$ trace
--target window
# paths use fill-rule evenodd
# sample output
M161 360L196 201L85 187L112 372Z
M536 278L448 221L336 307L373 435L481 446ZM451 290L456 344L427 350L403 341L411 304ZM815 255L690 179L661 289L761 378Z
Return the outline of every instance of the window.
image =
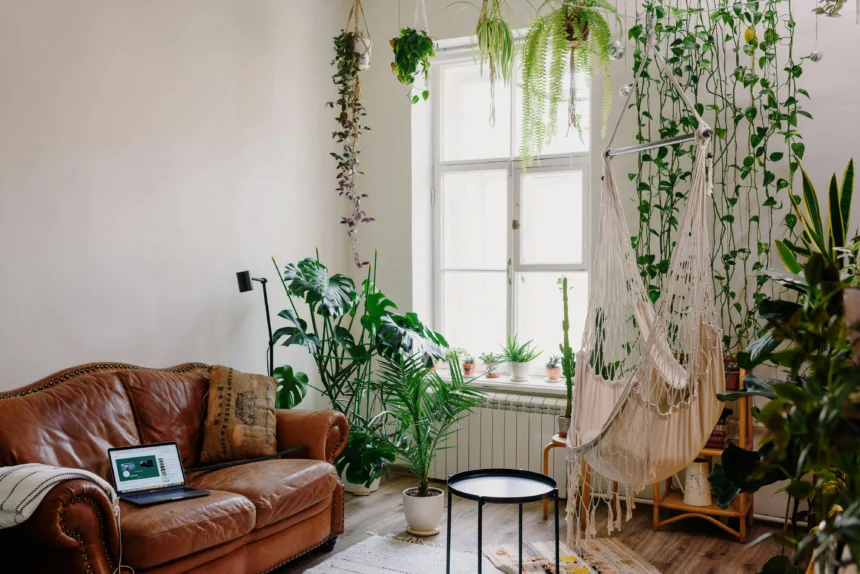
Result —
M572 288L570 295L571 345L577 350L584 325L587 304L588 276L587 268L592 205L589 190L589 91L583 87L578 108L584 119L582 142L574 129L567 133L564 127L527 171L518 160L521 82L495 85L495 124L489 122L492 112L489 83L467 49L458 55L442 54L434 64L435 105L434 110L434 250L436 326L454 346L463 347L476 357L483 352L498 352L508 332L518 334L521 341L532 339L544 354L532 366L532 375L543 374L543 358L557 354L561 340L562 304L557 278L566 275ZM563 101L558 121L563 126L567 104Z

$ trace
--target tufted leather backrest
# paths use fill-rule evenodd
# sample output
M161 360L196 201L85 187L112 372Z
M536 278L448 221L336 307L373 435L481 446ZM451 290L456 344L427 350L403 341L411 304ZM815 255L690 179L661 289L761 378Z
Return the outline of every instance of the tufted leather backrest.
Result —
M114 363L99 363L85 365L57 373L29 386L0 395L0 467L35 462L65 467L82 468L109 480L110 474L107 452L109 448L149 443L177 441L185 466L194 466L199 455L200 428L203 420L202 406L208 384L208 366L197 363L161 370Z

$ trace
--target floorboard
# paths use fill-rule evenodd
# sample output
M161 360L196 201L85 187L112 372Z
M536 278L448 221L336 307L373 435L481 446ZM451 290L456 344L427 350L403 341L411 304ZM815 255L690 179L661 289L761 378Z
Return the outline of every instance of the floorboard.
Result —
M691 519L668 526L656 533L651 528L652 506L640 505L634 512L633 519L614 535L665 574L756 574L769 557L780 552L779 544L769 541L748 549L715 526L700 520ZM315 552L279 570L279 574L303 572L350 546L363 540L371 533L382 535L406 535L400 495L404 489L413 486L414 479L405 474L391 477L376 493L366 497L345 496L345 532L339 539L332 554ZM484 511L484 544L507 544L517 541L517 514L515 505L486 505ZM454 498L452 548L476 552L477 503ZM541 503L524 505L524 540L548 541L553 539L552 511L548 521L543 520ZM774 529L774 525L756 522L752 528L750 541ZM443 517L442 533L427 540L444 546L446 539L446 525ZM605 521L607 511L599 510L598 517ZM564 540L566 526L562 518L561 535ZM598 531L605 532L601 523Z

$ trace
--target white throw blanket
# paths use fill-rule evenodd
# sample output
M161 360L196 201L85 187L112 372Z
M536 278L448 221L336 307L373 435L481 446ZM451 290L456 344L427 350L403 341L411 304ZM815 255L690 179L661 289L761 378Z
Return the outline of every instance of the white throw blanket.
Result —
M67 480L81 479L93 482L105 492L113 508L114 517L118 518L119 514L118 498L112 486L98 476L90 472L78 469L62 468L40 464L25 464L11 467L0 467L0 529L12 527L28 519L53 487Z

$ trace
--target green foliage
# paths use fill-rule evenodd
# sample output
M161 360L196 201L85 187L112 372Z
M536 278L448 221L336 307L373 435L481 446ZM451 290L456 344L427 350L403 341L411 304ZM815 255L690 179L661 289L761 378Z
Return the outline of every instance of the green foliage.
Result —
M847 0L818 0L819 6L817 6L812 10L815 14L822 15L829 17L841 17L841 10Z
M797 538L780 532L773 534L795 549L795 559L775 558L768 563L766 572L792 572L794 567L807 561L806 553L810 551L817 566L839 566L845 547L849 548L854 557L860 556L860 393L860 367L855 360L849 336L854 327L846 318L843 297L846 287L837 264L816 251L803 266L807 288L798 301L772 301L760 308L767 313L765 330L776 344L765 356L789 374L786 380L766 379L754 374L747 375L742 391L720 395L720 400L731 400L743 395L765 397L770 399L762 408L754 410L754 417L767 431L756 451L747 451L731 444L723 453L722 464L715 467L710 482L722 506L727 506L738 492L755 492L767 484L788 480L787 493L796 500L807 500L810 506L809 521L820 526Z
M508 362L515 362L524 363L532 361L542 353L536 349L531 340L521 344L518 341L517 334L507 334L507 342L505 346L501 346L502 351L499 356Z
M760 273L770 266L773 239L784 235L793 238L798 223L796 214L787 211L797 166L805 151L799 129L800 121L812 117L802 106L810 94L798 86L804 69L793 48L795 22L789 0L763 0L756 2L717 0L704 11L699 0L644 0L638 23L630 28L629 37L637 43L633 56L633 73L645 65L632 101L639 119L637 142L646 142L693 132L699 125L652 58L643 61L647 35L645 16L655 17L654 39L675 78L691 97L698 112L714 126L712 179L714 185L711 263L714 271L714 287L724 333L724 354L731 355L746 344L758 328L758 307L770 291ZM648 294L655 301L663 291L672 252L678 239L679 214L685 206L692 172L694 145L684 145L641 153L636 172L628 175L635 186L639 226L631 240Z
M374 357L381 356L396 360L402 357L412 357L428 366L444 356L447 343L441 335L425 327L414 313L400 313L395 303L376 287L373 266L369 266L367 276L359 293L356 289L353 280L340 274L331 274L317 258L307 258L296 264L288 264L279 275L292 308L278 314L290 324L276 330L272 339L286 346L303 346L312 355L320 376L321 387L316 389L331 402L332 408L345 414L349 423L351 439L341 457L350 463L348 471L351 475L372 481L379 477L389 453L380 447L387 439L381 436L386 430L383 421L370 415L376 411L385 412L385 396L373 381ZM305 303L307 320L301 317L296 302ZM289 367L282 367L274 371L283 375L286 382Z
M475 358L471 355L466 355L461 360L462 364L467 365L474 365L475 363Z
M335 57L332 63L336 70L332 78L338 90L338 99L334 102L328 102L326 106L337 110L336 120L340 127L332 133L333 139L343 147L340 153L330 153L336 162L338 187L338 195L349 200L352 205L352 212L350 216L342 218L341 223L347 226L349 237L352 245L355 264L359 268L367 265L369 261L362 261L357 250L357 235L359 224L373 222L361 206L361 200L369 196L357 190L356 178L360 175L358 142L362 132L371 130L363 121L367 115L361 99L360 76L359 78L361 56L355 52L354 45L357 37L355 33L342 31L334 40Z
M477 50L481 73L483 75L485 64L488 69L492 102L491 123L495 124L495 108L494 101L496 81L501 78L506 86L510 84L513 74L515 55L515 43L512 31L502 15L502 8L507 4L507 0L483 0L480 15L475 31L475 35L477 39Z
M569 331L570 325L569 321L568 296L569 289L567 277L563 276L558 279L558 283L562 294L563 306L563 321L562 325L563 333L563 342L560 346L560 350L562 354L562 368L566 386L566 399L565 418L571 418L572 414L573 386L573 379L576 367L574 354L569 342Z
M502 358L496 354L492 353L485 353L480 354L480 359L482 363L488 366L495 366L502 362L504 362Z
M441 379L437 373L418 359L402 356L396 359L383 358L379 375L379 385L388 397L387 407L398 423L398 429L389 438L397 454L418 480L418 496L427 496L430 470L436 455L447 447L443 446L446 438L457 430L457 423L483 402L483 392L468 386L457 363L453 360L449 364L452 381L448 382Z
M825 226L819 204L817 191L806 171L801 167L803 186L802 202L792 194L789 195L794 212L801 223L803 231L800 236L801 245L785 240L777 240L776 243L780 257L788 270L793 273L798 273L801 268L801 261L813 252L822 254L828 262L841 268L843 263L842 253L847 245L847 231L850 220L851 205L854 188L854 163L852 158L844 172L840 187L836 174L832 175L828 191L828 220Z
M340 476L345 472L346 480L355 484L362 484L366 487L370 487L375 480L383 475L390 477L390 465L396 461L396 450L391 441L386 438L384 426L388 413L383 412L373 418L365 424L350 427L346 446L342 454L336 461L336 468Z
M562 357L558 355L551 355L547 360L545 365L547 369L552 369L559 368L561 364Z
M308 384L308 377L305 373L297 372L295 373L290 365L285 365L274 369L273 374L277 384L276 389L275 408L280 409L291 409L298 405L306 396Z
M583 73L588 86L597 67L603 70L606 85L604 91L603 114L604 131L611 108L612 97L609 80L609 47L611 40L611 30L604 14L616 12L615 7L605 0L548 0L540 7L549 6L552 11L547 14L537 16L531 23L522 48L522 136L520 154L524 165L530 165L534 157L539 156L545 143L558 133L558 107L564 100L564 73L571 72L568 93L568 127L575 127L582 139L581 122L576 110L576 74Z
M395 60L391 65L392 70L402 84L413 86L415 81L419 76L423 76L425 88L420 96L426 101L429 97L429 81L430 59L435 56L435 49L433 41L425 31L411 28L403 28L399 37L391 39L390 43L394 51ZM413 104L417 104L420 100L418 95L410 95Z

